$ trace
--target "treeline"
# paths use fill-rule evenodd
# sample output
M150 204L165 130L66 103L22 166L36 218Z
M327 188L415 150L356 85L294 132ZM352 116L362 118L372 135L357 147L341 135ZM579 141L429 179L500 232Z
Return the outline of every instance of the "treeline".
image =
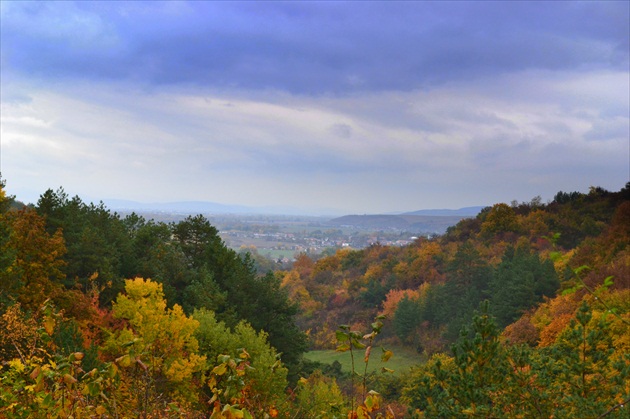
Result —
M477 217L463 220L442 236L432 239L420 238L412 245L403 248L377 245L358 251L340 250L333 255L315 261L302 254L282 280L293 301L300 302L301 310L298 321L303 330L309 330L315 347L326 348L334 345L336 324L344 323L355 324L357 329L367 326L376 314L385 314L390 320L389 332L400 344L411 345L428 354L447 349L458 337L462 327L468 325L482 301L489 300L489 311L500 328L504 328L538 305L579 282L575 269L587 266L580 276L592 288L609 276L615 277L613 289L624 289L630 287L627 267L630 217L630 184L617 193L593 187L588 194L559 192L551 203L543 204L538 197L527 203L498 204L484 209Z
M87 204L77 197L69 198L62 189L45 191L35 206L19 206L0 184L0 417L180 417L231 414L247 411L256 417L279 415L295 403L285 394L289 385L295 385L302 356L307 347L306 335L298 329L293 319L299 308L289 300L274 274L258 275L251 259L227 248L212 225L202 216L190 217L178 223L158 223L133 214L123 218L101 205Z
M497 204L454 226L442 238L422 239L404 248L375 245L361 251L343 250L315 261L302 254L290 270L259 275L251 257L227 249L213 226L201 215L176 223L158 223L133 214L123 218L104 207L68 197L62 189L45 191L35 206L18 206L0 185L0 417L208 417L367 418L403 416L430 417L627 417L630 389L630 184L617 193L593 187L588 193L558 193L553 201L544 205L538 197L527 203ZM374 356L377 340L414 347L424 363L407 374L360 377L303 361L302 355L308 347L353 350L358 364Z
M2 303L7 304L13 297L28 311L35 310L44 300L51 299L58 308L75 316L80 303L74 300L98 291L100 307L110 307L113 300L123 291L125 278L149 278L161 284L169 307L178 304L189 315L197 308L205 308L215 312L219 320L232 327L244 320L256 330L268 333L271 346L283 348L285 364L295 366L306 347L305 335L292 322L297 309L280 287L280 281L271 273L262 276L257 274L253 262L246 254L240 255L225 246L216 229L201 215L189 217L178 223L155 222L134 214L121 218L118 214L110 212L103 204L85 204L79 197L69 198L63 189L45 191L34 207L6 213L5 229L11 230L5 237L7 258L14 254L13 265L2 279ZM33 265L45 267L49 272L31 272Z

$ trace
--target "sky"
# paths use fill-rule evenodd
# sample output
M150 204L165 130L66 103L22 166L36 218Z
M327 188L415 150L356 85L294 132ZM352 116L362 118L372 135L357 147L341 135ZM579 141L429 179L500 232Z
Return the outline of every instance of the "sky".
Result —
M123 2L30 2L1 0L0 169L8 193L33 204L45 190L60 188L89 202L115 198L145 202L206 201L237 205L291 207L307 213L378 213L436 208L456 208L541 198L547 202L559 191L586 191L593 185L617 192L630 180L630 1L442 2L298 2Z

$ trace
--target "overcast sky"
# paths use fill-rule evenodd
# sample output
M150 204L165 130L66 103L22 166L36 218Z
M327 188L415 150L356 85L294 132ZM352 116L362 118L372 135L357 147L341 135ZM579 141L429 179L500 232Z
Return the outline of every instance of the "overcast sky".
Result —
M59 187L88 201L115 198L145 202L206 201L254 206L281 205L317 212L326 207L344 213L371 213L483 205L542 197L546 202L559 190L587 192L590 185L618 191L630 180L630 138L630 3L626 1L580 2L182 2L27 2L2 0L1 9L1 170L8 192L27 202L34 202L46 189Z

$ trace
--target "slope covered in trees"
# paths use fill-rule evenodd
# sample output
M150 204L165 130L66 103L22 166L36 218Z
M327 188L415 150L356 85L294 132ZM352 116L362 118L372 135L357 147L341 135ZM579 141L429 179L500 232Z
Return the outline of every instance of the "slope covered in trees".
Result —
M290 302L273 273L259 277L247 256L241 257L224 245L214 227L202 216L190 217L178 224L155 223L134 215L122 218L101 205L85 204L77 197L70 199L62 190L45 192L34 207L14 208L2 185L0 199L0 307L2 334L0 338L2 372L1 415L29 417L36 412L43 415L88 417L103 411L115 416L141 416L154 410L184 409L188 413L208 411L208 406L246 405L251 412L264 412L283 402L288 376L295 380L302 353L306 350L306 337L294 323L297 305ZM240 382L237 392L228 397L222 377ZM236 403L250 387L256 392L258 402ZM257 368L245 378L245 366ZM208 336L222 336L220 342ZM283 348L281 354L273 348Z
M429 353L445 349L458 338L460 329L469 323L482 300L490 300L490 314L494 316L500 328L504 328L541 303L578 284L576 269L586 265L580 276L592 288L609 276L615 277L612 289L628 289L629 239L630 189L629 185L618 192L609 192L593 187L588 194L559 192L552 202L543 205L538 197L527 203L498 204L484 209L476 218L463 220L441 237L417 240L413 245L401 248L375 245L360 251L340 250L332 256L315 261L303 255L299 257L291 271L285 274L283 282L293 300L300 303L302 310L298 320L303 329L309 330L315 345L324 348L334 344L335 325L341 323L355 323L358 327L367 325L378 312L388 315L392 325L389 329L391 337Z
M247 255L239 255L224 246L216 230L203 216L190 217L180 223L158 223L133 215L123 218L103 207L68 197L62 190L45 192L34 207L16 206L0 184L0 417L305 417L309 418L414 416L421 417L626 417L630 390L630 184L617 193L593 187L587 194L559 192L552 202L498 204L483 210L476 218L461 221L440 238L420 239L405 248L376 245L360 251L344 250L315 261L301 254L290 271L258 275ZM315 349L335 347L352 352L357 364L369 361L375 340L414 347L422 364L406 375L349 377L337 368L311 365L300 357L308 345L305 331Z
M384 340L413 347L429 361L399 382L396 397L419 417L600 417L626 417L630 393L630 241L630 183L618 193L592 187L588 194L559 192L551 203L543 204L538 197L527 203L497 204L482 211L476 218L461 221L440 238L418 240L404 249L377 245L358 251L341 250L332 256L314 261L302 255L291 272L286 272L283 283L302 310L297 322L311 333L313 345L324 349L335 344L335 324L346 323L361 331L377 313L388 316L383 334Z

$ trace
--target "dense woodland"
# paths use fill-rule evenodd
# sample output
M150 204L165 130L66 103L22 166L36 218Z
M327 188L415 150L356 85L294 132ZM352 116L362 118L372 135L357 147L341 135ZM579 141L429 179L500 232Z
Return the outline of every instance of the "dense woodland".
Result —
M148 220L134 214L123 218L101 205L87 204L59 189L45 191L35 205L23 206L6 193L4 183L0 185L0 417L88 417L337 418L416 417L627 418L630 399L630 183L617 193L593 186L588 193L559 192L549 204L535 198L530 202L495 205L449 229L446 234L401 248L377 245L361 250L342 250L317 260L301 254L290 270L261 273L255 259L228 249L207 219L200 215L170 224ZM373 357L397 356L378 346L412 347L418 355L418 367L399 375L364 373L363 364ZM306 350L325 348L351 352L357 368L352 374L304 360Z

